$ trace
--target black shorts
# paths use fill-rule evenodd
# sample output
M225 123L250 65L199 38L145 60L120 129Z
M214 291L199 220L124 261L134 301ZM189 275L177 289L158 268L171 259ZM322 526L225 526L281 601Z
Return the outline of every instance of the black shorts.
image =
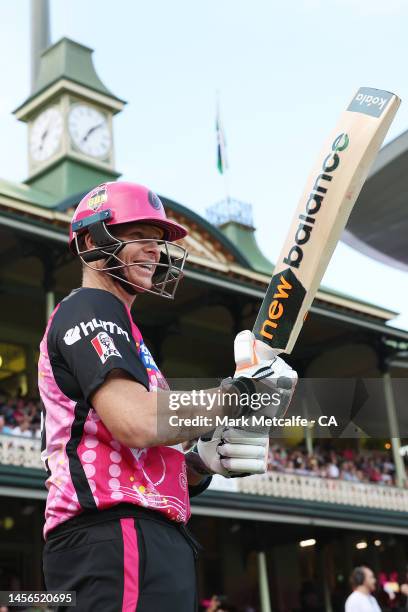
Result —
M100 612L194 612L198 609L196 566L198 545L183 525L169 521L152 511L134 507L129 511L127 503L114 508L89 515L81 515L62 524L49 534L44 548L43 565L46 588L51 590L76 592L76 607L59 606L57 611Z

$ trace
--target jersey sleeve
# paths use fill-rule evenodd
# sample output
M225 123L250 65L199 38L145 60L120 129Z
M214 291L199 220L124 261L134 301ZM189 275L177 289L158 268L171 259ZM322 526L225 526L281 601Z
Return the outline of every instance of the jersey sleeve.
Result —
M72 388L72 379L76 382L83 398L88 401L93 392L101 386L110 372L115 369L120 369L127 373L136 381L149 389L148 377L146 369L139 356L128 313L121 301L109 292L96 289L81 289L62 301L54 316L48 337L48 347L51 363L56 365L59 371L59 380Z
M212 480L212 475L208 475L210 476L204 478L198 485L188 485L189 496L190 498L195 497L199 495L205 491L209 486Z

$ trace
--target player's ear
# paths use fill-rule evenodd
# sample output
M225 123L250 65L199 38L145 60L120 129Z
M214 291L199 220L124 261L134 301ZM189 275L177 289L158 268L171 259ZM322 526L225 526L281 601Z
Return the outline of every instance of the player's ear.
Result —
M83 246L84 250L87 250L95 248L95 244L93 241L91 234L88 232L87 232L82 236L83 240Z

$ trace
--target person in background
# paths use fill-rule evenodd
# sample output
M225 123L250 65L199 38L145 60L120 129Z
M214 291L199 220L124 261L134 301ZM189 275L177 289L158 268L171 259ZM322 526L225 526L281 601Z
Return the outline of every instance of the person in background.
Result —
M30 422L27 417L24 417L21 421L19 425L11 430L11 433L16 436L23 437L32 438L32 432L30 428Z
M7 425L12 426L16 425L16 422L14 418L14 415L16 400L12 398L8 398L2 407L2 411L1 409L2 414L5 418L6 422Z
M408 611L408 567L407 565L404 581L400 586L400 605L399 610L402 612Z
M376 586L376 579L371 569L366 566L360 566L353 569L350 577L350 581L353 591L346 600L345 608L345 612L382 612L375 598L372 594L375 590Z
M0 415L0 435L4 435L5 434L9 435L13 433L13 432L12 428L11 428L5 424L5 420L4 416Z

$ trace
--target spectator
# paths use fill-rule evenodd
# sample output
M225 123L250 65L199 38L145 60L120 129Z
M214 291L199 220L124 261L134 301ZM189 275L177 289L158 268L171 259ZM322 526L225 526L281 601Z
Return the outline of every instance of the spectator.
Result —
M352 449L345 449L343 452L343 456L345 460L353 462L355 459L356 452Z
M395 467L388 454L380 451L363 452L359 454L355 451L337 452L333 449L328 451L316 446L312 455L307 455L305 448L281 449L277 444L273 444L270 449L269 460L269 470L287 473L292 473L301 475L345 480L351 482L371 482L381 485L395 485ZM345 457L354 456L353 461Z
M335 479L339 478L340 474L340 472L335 459L333 459L329 464L327 470L327 474L328 478L332 478Z
M202 603L203 609L204 607L205 612L223 612L226 604L226 596L213 595L210 600L204 600Z
M5 418L6 422L7 425L11 426L15 426L16 424L15 420L14 419L14 413L16 406L16 400L13 398L8 398L2 408L2 413Z
M271 444L268 463L269 471L297 474L303 476L338 479L353 482L373 483L383 486L395 486L395 466L388 452L376 451L358 452L352 449L346 449L342 451L331 448L315 446L312 456L308 454L303 446L292 448L281 447L277 444ZM0 390L0 418L0 433L26 437L41 438L41 402L35 398L9 397Z
M16 436L26 437L31 438L32 436L32 432L30 428L30 422L28 418L24 417L21 421L19 426L15 427L12 431L12 434Z
M354 569L350 577L350 581L353 591L346 600L345 608L345 612L382 612L376 600L372 594L375 590L376 584L376 579L371 569L365 566L359 566Z
M37 399L25 399L21 397L15 398L7 398L5 393L0 391L0 416L3 418L1 432L18 436L40 438L41 414L41 402Z
M12 428L11 428L5 424L5 420L4 416L0 415L0 435L8 434L9 435L13 433L13 432Z

